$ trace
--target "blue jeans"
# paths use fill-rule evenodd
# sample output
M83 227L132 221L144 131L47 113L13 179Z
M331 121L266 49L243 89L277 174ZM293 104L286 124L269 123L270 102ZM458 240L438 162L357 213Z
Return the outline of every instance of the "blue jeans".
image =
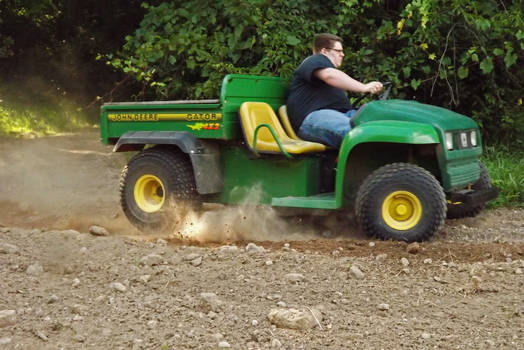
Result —
M298 135L301 139L314 142L318 142L334 148L339 148L346 134L351 130L350 119L356 112L356 110L350 110L345 113L329 109L324 109L320 110L314 111L307 115L298 131Z

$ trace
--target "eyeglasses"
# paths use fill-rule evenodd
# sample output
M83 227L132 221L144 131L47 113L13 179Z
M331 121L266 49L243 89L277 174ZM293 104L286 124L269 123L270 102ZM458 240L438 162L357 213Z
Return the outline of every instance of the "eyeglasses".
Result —
M330 48L326 48L326 49L331 50L333 50L341 54L344 52L343 49Z

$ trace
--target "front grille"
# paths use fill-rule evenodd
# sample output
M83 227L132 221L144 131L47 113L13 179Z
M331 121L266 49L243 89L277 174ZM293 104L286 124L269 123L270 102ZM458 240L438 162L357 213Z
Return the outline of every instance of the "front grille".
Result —
M447 171L449 178L449 184L451 188L458 188L463 187L474 182L479 178L480 174L480 170L477 160L472 162L462 163L448 163Z

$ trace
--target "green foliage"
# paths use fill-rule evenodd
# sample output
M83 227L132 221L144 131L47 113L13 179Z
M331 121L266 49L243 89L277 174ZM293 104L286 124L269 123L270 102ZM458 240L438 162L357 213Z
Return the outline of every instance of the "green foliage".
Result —
M216 96L224 74L235 73L268 74L290 76L298 62L308 54L310 48L302 43L310 41L313 33L329 30L325 20L311 20L310 14L316 13L319 18L329 16L329 8L306 0L284 1L270 1L258 0L244 1L232 0L222 1L201 0L197 1L177 1L154 6L144 5L149 11L133 36L127 36L123 55L111 60L111 64L127 73L133 74L136 78L155 90L159 96L166 98L171 96L186 97L203 97Z
M501 190L498 198L490 203L490 207L510 206L519 207L524 207L524 151L512 149L502 145L486 147L482 161L486 166L489 172L493 184Z
M378 80L395 82L394 96L401 98L414 98L420 101L447 107L476 118L490 140L506 137L522 144L520 135L524 134L524 112L522 107L524 43L523 1L416 0L406 1L363 0L326 0L321 3L307 0L227 0L221 1L199 0L178 0L154 6L144 4L147 13L134 35L128 36L122 52L109 58L108 63L134 77L144 84L145 91L154 91L159 99L218 97L221 80L226 73L246 73L290 77L294 69L311 51L311 42L315 34L322 32L335 33L343 38L346 56L342 69L361 81Z
M90 126L86 121L86 117L83 112L79 110L74 106L74 102L62 96L55 96L42 99L39 95L31 94L23 97L17 96L13 92L22 85L9 85L4 83L0 83L0 119L0 136L9 135L16 136L26 134L53 134L58 132L67 131Z

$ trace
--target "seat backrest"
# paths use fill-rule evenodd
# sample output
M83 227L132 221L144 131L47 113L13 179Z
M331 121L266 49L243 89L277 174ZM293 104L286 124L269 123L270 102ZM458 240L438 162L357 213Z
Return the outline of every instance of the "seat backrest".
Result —
M291 140L284 130L275 113L269 104L262 102L244 102L240 107L239 113L241 118L242 126L246 140L251 148L253 149L253 145L255 129L261 124L268 124L273 130L278 138L282 142ZM256 149L258 151L266 151L273 152L279 148L274 138L268 128L263 127L258 130Z
M280 118L281 121L287 134L293 139L297 140L301 140L297 135L294 130L290 122L289 117L287 113L287 109L286 105L282 105L278 110Z

